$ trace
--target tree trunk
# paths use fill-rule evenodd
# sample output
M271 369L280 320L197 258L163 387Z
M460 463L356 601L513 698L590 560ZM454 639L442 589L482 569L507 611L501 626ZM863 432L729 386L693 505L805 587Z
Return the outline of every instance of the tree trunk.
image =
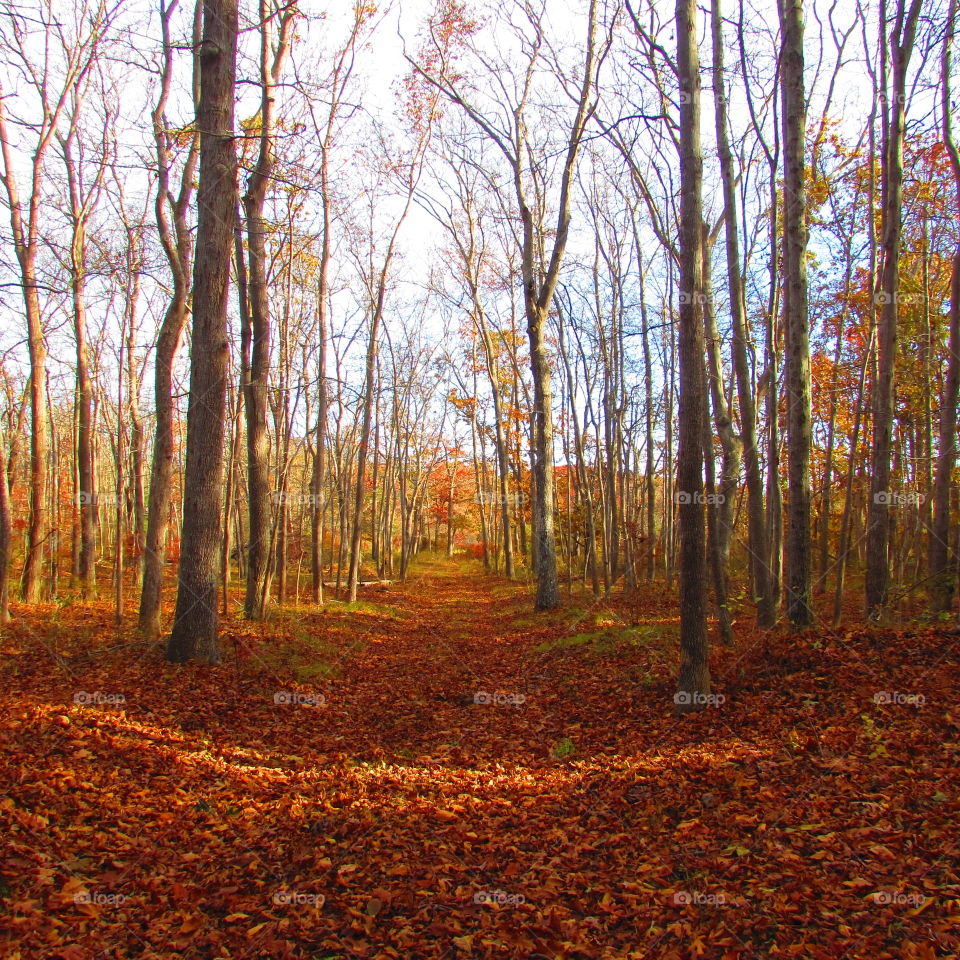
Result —
M545 341L546 310L538 309L534 303L528 303L527 318L527 332L529 337L533 387L534 485L536 500L534 537L537 543L537 584L535 610L555 609L561 603L557 570L556 543L554 517L554 499L555 477L553 463L552 389L549 362ZM535 299L528 294L528 301Z
M139 628L145 637L155 640L161 632L162 589L165 566L166 542L171 509L175 443L173 368L187 318L193 240L187 218L194 188L193 180L199 153L199 138L194 133L183 169L179 194L172 205L173 225L169 221L168 200L170 193L170 135L164 113L171 86L173 59L169 19L173 10L161 3L161 23L163 42L163 62L160 94L152 116L158 163L158 177L155 211L160 239L171 271L173 291L158 334L154 363L155 436L148 494L147 524L139 614ZM193 26L194 48L199 49L203 5L197 1ZM193 79L194 103L199 101L199 57L195 55Z
M734 643L727 602L727 585L730 544L733 532L734 508L738 486L741 457L740 441L733 428L731 410L723 388L724 375L719 333L716 321L710 280L711 272L710 244L705 223L703 229L702 258L703 283L706 292L703 302L703 317L707 356L708 396L712 406L714 423L721 446L721 472L719 485L715 485L712 436L709 429L709 405L706 413L707 423L704 438L704 455L707 461L707 481L710 486L716 486L713 503L708 503L708 537L713 567L714 588L717 594L718 616L723 641L728 645Z
M366 475L367 450L370 440L373 409L375 368L379 341L379 328L382 312L385 279L383 275L377 302L373 306L366 359L361 433L358 445L357 468L352 509L352 522L348 576L349 603L356 602L360 568L360 548L361 544L363 500Z
M269 436L267 430L267 397L270 366L271 317L268 293L265 206L275 164L274 90L281 73L287 47L287 33L294 7L290 7L280 18L277 50L273 49L273 9L269 0L259 0L260 53L259 62L261 94L259 152L256 164L250 175L243 203L246 220L248 259L247 300L249 329L244 336L250 352L244 351L243 388L247 433L249 543L244 615L249 620L260 621L265 617L271 566L271 525L272 519Z
M950 502L951 480L956 461L956 429L960 383L960 242L953 254L949 322L948 360L940 406L939 443L933 491L933 517L928 549L929 602L932 612L939 613L951 610L956 585L956 568L949 542L950 532ZM953 173L957 216L960 220L960 157L952 128L952 106L950 88L952 44L956 29L957 13L957 0L950 0L941 71L943 134Z
M0 424L0 626L10 621L9 604L9 579L10 557L12 545L12 520L8 480L8 459L3 434L2 424Z
M201 92L197 120L200 136L197 245L194 269L193 327L181 552L174 625L167 647L167 659L177 663L193 659L213 664L219 661L217 598L221 525L226 386L228 369L227 293L237 199L234 115L238 13L236 0L204 0L203 40L200 47Z
M710 692L706 615L707 595L703 494L703 446L706 385L704 374L704 338L701 308L705 294L701 252L702 234L702 176L703 160L700 141L700 89L695 0L676 0L678 78L680 86L680 205L679 442L677 476L680 535L680 664L675 707L678 714L700 710Z
M727 120L727 99L723 77L724 69L721 0L712 0L711 15L713 62L712 76L717 144L723 193L726 263L732 325L732 353L739 409L740 431L748 499L748 543L758 626L766 628L774 625L776 618L776 598L771 595L770 552L767 538L762 476L757 439L756 399L754 395L748 355L748 326L740 261L740 248L733 155L731 150Z
M878 363L873 398L874 433L871 460L871 497L868 505L867 564L865 583L866 614L874 623L885 615L890 582L891 470L892 436L894 413L900 266L899 262L902 227L903 156L906 77L922 0L913 0L905 21L905 0L898 0L895 25L890 40L893 71L891 96L887 97L883 112L885 135L882 156L881 288L876 297L881 307L878 331Z
M781 88L784 153L784 265L785 388L787 403L789 513L786 550L787 572L787 614L794 627L807 627L814 621L810 600L811 563L810 512L811 495L810 458L812 434L809 331L806 258L807 242L805 167L806 100L804 91L803 0L779 0L781 31Z
M327 401L326 366L327 335L326 312L326 273L329 245L329 213L325 205L324 212L324 230L318 286L318 393L314 443L314 456L310 482L312 599L314 603L323 603L323 570L322 547L325 477Z
M70 250L70 280L76 348L77 406L77 465L79 485L80 541L78 569L81 597L87 601L96 597L96 553L97 501L93 468L92 431L93 387L90 374L86 330L86 229L91 203L99 189L99 182L94 185L93 191L85 197L72 146L80 121L79 106L75 101L69 135L59 138L66 170L72 231Z

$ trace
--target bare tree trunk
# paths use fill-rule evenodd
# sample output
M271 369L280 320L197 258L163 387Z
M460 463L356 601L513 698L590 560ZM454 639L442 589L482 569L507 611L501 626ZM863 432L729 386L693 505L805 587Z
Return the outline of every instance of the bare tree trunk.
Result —
M170 35L170 18L174 9L161 0L161 24L163 40L163 59L160 93L152 118L158 163L158 177L155 211L161 243L171 271L173 291L158 334L154 363L155 436L148 494L147 525L139 615L139 628L146 637L156 640L161 630L162 591L174 472L175 434L173 388L173 369L187 317L193 241L187 217L194 190L194 177L199 155L199 137L193 134L175 201L170 205L171 134L164 114L172 83L173 51ZM194 48L199 49L203 5L197 1L193 25ZM198 106L200 60L195 55L193 78L194 103Z
M794 627L807 627L814 621L810 600L811 560L810 519L811 488L810 473L810 454L812 439L809 330L806 255L807 243L805 163L806 105L804 89L803 0L779 0L781 31L781 87L784 152L784 308L788 450L789 517L787 543L787 614Z
M238 20L237 0L204 0L203 40L200 47L201 92L197 120L200 136L197 247L194 269L193 330L180 569L173 629L167 647L167 659L178 663L193 659L213 664L219 661L217 596L221 526L226 385L228 371L227 294L237 197L237 163L234 132L234 101Z
M224 526L221 556L221 614L225 616L228 610L229 591L233 546L232 526L235 503L237 465L239 461L240 437L240 430L239 426L241 397L233 389L232 382L228 382L228 409L230 413L228 438L229 450L227 456L225 490Z
M897 319L900 279L900 253L902 226L903 154L905 119L906 76L922 0L913 0L905 20L905 0L897 0L896 19L890 41L893 67L892 94L886 101L883 112L885 135L882 156L882 250L881 289L878 295L881 311L878 333L878 365L873 397L874 434L871 461L871 498L868 506L867 563L865 582L866 614L871 621L883 618L888 598L890 575L889 568L892 435L895 399L895 368L897 345Z
M0 625L10 622L9 601L9 573L12 542L12 520L8 479L8 459L3 432L2 423L0 423Z
M70 247L70 280L76 348L77 406L77 454L79 486L80 540L78 571L82 598L88 600L96 597L96 551L97 501L93 469L92 430L93 386L90 374L87 341L86 295L87 225L92 208L98 197L106 165L106 148L103 153L94 183L85 191L83 180L83 169L79 169L73 153L73 145L82 121L82 91L73 96L68 135L58 137L66 170L72 233Z
M775 622L780 606L782 563L782 490L780 480L780 443L778 370L779 366L779 348L776 318L779 312L780 208L780 187L778 173L780 145L778 124L773 125L773 146L768 145L754 105L749 82L743 90L756 137L766 158L769 175L769 290L765 315L765 368L754 392L758 405L764 390L767 435L766 490L766 512L763 536L767 552L762 556L751 556L754 574L762 565L768 576L769 626ZM746 5L740 4L738 8L738 49L742 76L748 76L745 19ZM758 601L758 622L762 620L760 605ZM747 336L746 320L744 321L744 344ZM748 479L751 461L747 457ZM741 417L746 416L741 406ZM776 112L775 97L772 106ZM755 586L759 581L754 577Z
M711 542L710 550L712 559L714 586L717 596L718 614L723 642L729 645L734 643L727 601L727 584L730 542L732 538L735 500L738 487L741 456L740 441L733 428L732 415L723 387L724 375L719 333L716 321L710 279L711 273L710 240L705 223L703 227L702 264L704 288L706 292L702 305L707 357L708 397L712 407L714 424L721 446L721 473L719 485L715 485L712 438L709 428L709 404L706 412L707 422L704 443L704 455L707 460L707 483L716 487L713 503L708 503L708 538Z
M734 646L734 638L728 602L726 563L723 556L721 508L725 505L721 498L726 496L717 492L716 474L714 458L713 437L710 427L710 419L707 395L704 399L705 409L703 414L704 430L703 442L704 451L706 502L707 544L710 572L713 587L719 632L722 643L727 646Z
M244 353L242 389L245 403L247 443L249 537L244 613L247 619L258 621L264 618L269 589L272 508L271 503L270 446L267 428L267 397L270 366L271 321L267 281L266 225L264 214L266 199L276 161L275 146L274 89L280 77L288 45L287 36L295 6L286 7L280 19L276 50L273 39L274 10L272 0L259 0L260 53L259 64L261 91L259 153L243 199L248 247L247 297L249 330L244 336L250 351Z
M554 520L554 494L552 392L549 361L545 341L546 311L529 304L527 313L533 387L533 428L535 457L534 470L536 500L534 536L537 544L537 590L535 604L537 610L553 609L561 604L557 571L556 544Z
M695 0L677 0L676 11L678 80L680 85L680 292L679 361L680 366L679 441L677 476L680 534L680 665L675 706L679 715L701 709L710 690L706 616L707 594L703 494L703 448L706 387L704 373L704 338L701 308L706 293L702 268L702 176L703 160L700 141L700 88L696 22L697 12Z
M326 308L326 271L329 254L329 210L324 208L324 231L318 287L318 364L317 411L314 442L314 457L310 482L311 500L311 553L312 597L313 603L323 603L323 572L322 545L324 505L324 484L326 480L326 449L327 392L326 375L327 339Z
M952 266L947 369L941 396L938 453L933 490L933 517L928 549L928 572L930 577L929 602L932 611L938 613L948 611L952 606L956 585L956 563L950 548L950 502L951 480L957 453L956 429L960 383L960 242L954 252ZM952 45L957 25L957 0L950 0L941 71L943 136L953 172L957 216L960 220L960 157L952 128L952 106L950 85Z
M30 369L29 391L31 418L31 445L28 532L26 554L20 587L21 598L28 603L40 602L42 589L42 555L49 531L49 517L47 505L47 463L50 442L46 405L47 379L47 353L37 287L36 260L38 237L35 209L36 200L31 199L27 222L24 221L8 135L3 93L0 88L0 144L4 164L3 181L7 194L15 253L19 264L27 327L27 340ZM33 197L39 192L41 152L39 148L34 156Z
M362 531L362 515L368 448L370 441L374 393L374 379L379 339L379 330L385 293L386 269L385 265L379 288L377 300L372 309L366 359L361 430L357 455L357 468L352 507L352 522L348 579L349 602L356 602L360 568L360 550Z
M712 0L711 13L713 64L712 75L717 143L723 192L726 264L733 334L732 352L739 408L740 432L748 497L748 518L750 566L757 609L757 622L759 627L772 627L776 619L776 598L772 596L762 477L757 439L757 416L747 348L748 332L743 280L740 264L740 246L733 157L729 141L727 99L723 77L724 68L721 0Z
M124 350L124 339L121 333L117 382L117 428L115 450L116 494L114 516L115 528L114 585L114 617L116 625L122 624L123 602L124 545L123 500L122 494L125 450L124 440L125 428L123 421L124 397L123 356ZM124 320L133 322L135 315L132 304L128 303L124 311Z
M54 598L58 596L60 568L59 558L60 538L60 461L61 441L53 414L53 407L48 380L47 384L46 407L47 420L51 431L51 439L49 472L50 476L49 497L47 508L51 521L48 551L49 560L47 584L47 595Z
M543 171L528 170L532 155L525 110L530 95L534 67L543 46L542 23L532 8L524 9L537 38L525 48L529 61L524 78L517 83L517 102L510 107L511 123L508 135L480 113L444 75L436 76L414 64L417 73L459 107L503 154L511 169L521 226L521 275L533 384L532 435L533 467L531 480L534 524L534 561L537 578L536 610L555 609L561 602L557 572L554 503L553 436L551 375L545 335L546 326L568 241L571 218L571 186L587 123L595 112L595 78L602 55L598 57L596 48L597 0L589 0L583 66L578 79L570 81L577 89L575 114L568 130L558 187L557 220L549 257L545 256L544 190Z
M640 301L642 350L643 354L644 384L644 437L645 459L644 493L646 514L646 580L653 581L655 574L655 548L656 542L655 521L656 513L654 440L653 435L653 381L649 332L649 322L644 287L645 270L642 262L641 247L635 219L631 217L637 261L637 271Z

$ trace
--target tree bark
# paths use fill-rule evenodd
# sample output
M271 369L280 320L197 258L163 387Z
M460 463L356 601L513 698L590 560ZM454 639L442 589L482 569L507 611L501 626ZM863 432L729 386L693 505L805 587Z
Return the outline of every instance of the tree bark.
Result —
M868 505L867 564L865 583L866 614L874 622L885 616L890 583L891 461L894 412L900 266L899 262L902 230L903 150L905 119L906 76L922 0L912 0L909 12L905 14L905 0L898 0L895 24L890 40L893 72L892 89L883 112L886 135L882 155L881 289L876 296L881 308L878 330L878 364L873 396L873 443L871 455L871 497Z
M173 368L187 319L193 244L188 216L194 190L194 176L199 156L199 137L194 133L188 151L176 200L170 204L170 141L165 114L172 81L173 51L170 35L170 19L173 9L161 1L161 18L163 62L160 92L152 118L158 165L158 176L155 212L161 244L171 271L172 293L158 334L154 363L155 435L148 493L147 524L139 614L139 629L148 639L156 639L161 633L162 590L165 567L167 535L170 521L175 444L173 385ZM203 7L197 1L193 25L194 48L199 50ZM194 56L193 89L195 107L199 105L200 60Z
M960 387L960 242L953 253L952 267L947 368L940 405L939 441L933 492L933 517L928 546L929 606L934 613L950 611L956 587L956 562L950 547L950 503L951 481L957 454L956 428ZM952 47L957 21L957 0L950 0L941 71L943 139L949 156L954 179L956 214L960 220L960 156L952 129L951 72Z
M0 625L10 622L9 601L9 573L12 542L12 518L8 480L8 458L3 433L2 423L0 423Z
M809 330L806 256L808 232L805 169L806 100L804 91L803 0L779 0L781 31L781 91L784 152L784 309L788 452L788 527L786 549L787 573L787 614L794 627L803 628L814 622L810 599L811 568L810 509L811 499L810 456L812 433Z
M680 199L679 442L677 476L680 536L679 597L680 609L680 664L675 707L678 715L700 710L710 692L706 615L707 593L703 495L703 447L706 386L704 367L704 335L701 308L706 294L702 269L702 176L703 160L700 139L700 89L695 0L676 0L678 78L680 87Z
M721 0L712 0L711 17L713 64L712 76L717 144L722 184L727 278L732 324L732 353L739 409L739 423L748 499L748 541L758 627L770 628L776 621L776 598L771 595L770 552L767 538L762 476L757 438L756 399L754 395L748 355L748 330L743 279L740 264L740 245L733 156L730 145L727 102L723 76L724 69Z
M178 663L193 659L208 663L219 662L217 590L219 578L226 387L228 371L227 293L237 198L237 163L234 132L234 101L238 20L237 0L204 0L203 39L200 48L200 102L196 121L200 134L197 247L194 268L193 329L180 569L173 629L167 645L167 659Z
M250 174L243 204L246 221L248 262L247 298L249 330L244 334L250 350L243 355L243 390L247 432L248 502L249 531L247 578L245 588L244 615L248 620L260 621L265 617L271 569L272 517L269 435L267 429L267 399L271 354L271 318L268 292L265 205L275 166L275 89L281 75L288 46L288 33L295 7L291 6L280 16L275 50L273 23L276 12L270 0L259 0L260 53L259 62L261 95L259 151L256 163ZM282 517L285 512L281 503L279 513Z

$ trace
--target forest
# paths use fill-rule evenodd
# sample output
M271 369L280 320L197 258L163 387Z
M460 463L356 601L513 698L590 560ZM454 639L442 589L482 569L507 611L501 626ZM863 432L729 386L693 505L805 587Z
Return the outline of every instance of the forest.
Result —
M956 141L958 0L0 0L0 831L0 945L8 958L216 958L853 958L927 960L960 956L957 753L960 614L960 153Z

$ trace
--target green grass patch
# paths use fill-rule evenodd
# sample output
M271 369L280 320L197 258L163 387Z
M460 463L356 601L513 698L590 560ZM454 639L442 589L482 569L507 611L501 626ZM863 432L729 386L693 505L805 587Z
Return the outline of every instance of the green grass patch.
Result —
M663 629L633 625L610 627L599 630L562 635L539 644L533 649L538 653L546 653L583 647L590 656L611 656L622 655L635 649L643 647L663 637Z
M274 642L262 646L258 651L258 659L262 665L275 674L288 675L300 682L309 682L334 678L342 671L343 665L364 645L360 639L335 638L328 634L322 636L301 628L275 638Z
M370 615L387 619L400 620L409 618L411 614L392 602L396 597L381 593L383 600L359 599L353 602L338 599L332 596L326 596L322 605L318 606L310 604L286 604L281 607L273 604L268 611L268 622L276 629L281 631L288 630L295 631L303 628L304 623L316 624L318 629L326 629L331 620L339 624L350 614ZM356 618L356 623L361 624L364 620L363 616Z
M351 602L331 601L331 609L333 610L351 613L363 613L393 619L407 619L410 614L390 604L361 600Z

